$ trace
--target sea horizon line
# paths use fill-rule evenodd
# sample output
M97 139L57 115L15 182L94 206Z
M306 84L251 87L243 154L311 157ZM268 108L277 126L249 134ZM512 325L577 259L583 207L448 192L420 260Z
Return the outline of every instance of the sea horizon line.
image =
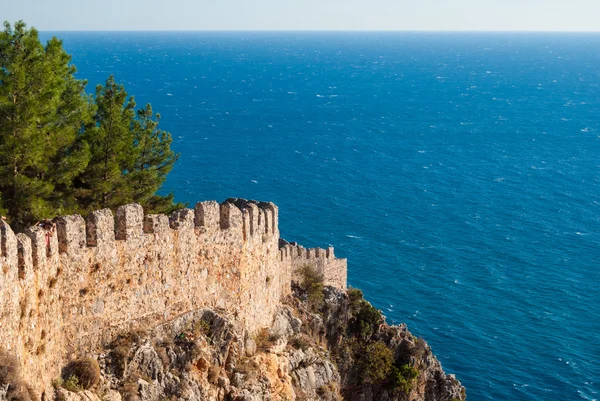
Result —
M138 29L111 30L111 29L102 30L58 29L38 29L39 32L61 32L84 33L302 33L306 34L317 33L388 33L439 34L600 34L600 30L596 31L577 31L573 30L567 31L547 30L549 31L539 30L360 30L337 30L333 29L329 30L273 30L267 29L263 30L241 29L237 30L219 29Z

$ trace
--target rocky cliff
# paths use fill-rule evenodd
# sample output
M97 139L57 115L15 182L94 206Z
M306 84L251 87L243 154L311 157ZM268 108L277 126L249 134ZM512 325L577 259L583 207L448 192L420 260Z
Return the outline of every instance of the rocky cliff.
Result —
M445 401L466 399L464 389L452 375L446 375L425 342L412 336L404 326L388 326L380 312L363 299L359 290L346 290L346 261L334 257L333 248L308 250L279 238L277 209L275 204L232 199L223 203L201 202L193 209L179 211L170 216L146 215L138 205L123 206L114 217L109 210L94 212L85 220L79 216L59 217L56 236L34 228L16 235L1 221L0 334L0 400L127 400L418 400Z

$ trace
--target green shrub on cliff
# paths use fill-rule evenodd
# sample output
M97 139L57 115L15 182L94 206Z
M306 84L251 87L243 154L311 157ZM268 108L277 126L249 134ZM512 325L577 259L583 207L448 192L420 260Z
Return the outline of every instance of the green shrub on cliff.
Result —
M350 303L350 309L354 311L355 310L357 310L360 305L360 300L361 302L364 298L363 292L359 289L355 288L349 288L347 291Z
M383 317L382 313L365 300L362 299L356 302L354 316L351 321L350 325L350 329L352 333L358 336L363 340L369 340L383 321Z
M316 270L314 266L306 264L299 269L299 274L301 279L300 286L302 290L306 292L308 304L311 310L318 311L323 307L324 301L324 296L323 292L324 288L324 282L323 275Z
M394 389L399 390L404 393L409 393L412 389L415 381L418 376L418 369L410 365L406 364L399 367L393 366L390 376L390 386Z
M0 36L0 213L6 215L11 225L17 229L24 228L42 218L61 214L89 212L93 209L107 207L113 208L127 202L138 202L151 212L164 212L175 208L172 195L160 196L156 194L178 157L170 148L172 140L170 134L157 128L160 118L149 105L136 112L134 98L129 98L122 85L118 85L111 75L104 86L98 85L95 98L85 93L87 81L75 79L75 68L70 62L72 57L65 52L59 39L53 38L44 45L40 41L38 32L19 21L12 26L6 21Z
M406 394L412 390L415 381L418 376L418 369L408 364L397 367L392 350L383 341L372 341L365 343L359 342L355 344L354 353L357 360L356 365L363 383L378 385L383 385L395 391L399 391Z
M366 346L360 356L358 365L362 373L364 381L372 384L381 383L387 380L393 369L394 358L391 350L387 346L386 344L380 341L370 343Z

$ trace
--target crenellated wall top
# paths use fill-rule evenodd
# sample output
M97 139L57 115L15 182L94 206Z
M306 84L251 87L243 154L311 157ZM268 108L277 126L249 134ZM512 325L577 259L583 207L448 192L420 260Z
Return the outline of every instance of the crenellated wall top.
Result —
M17 236L5 221L0 221L0 255L5 258L14 257L18 254L19 247L30 246L33 252L32 257L34 265L42 264L46 257L57 251L71 255L76 255L87 248L102 247L121 241L137 246L143 234L162 233L172 230L186 230L195 229L203 233L211 233L219 231L238 230L244 242L257 235L278 236L278 208L273 203L231 198L220 204L215 201L198 202L194 209L183 209L175 211L171 215L151 214L145 215L142 207L138 204L130 204L119 207L114 214L109 208L92 212L85 218L79 215L62 216L54 219L55 229L49 230L36 226L26 229L22 235ZM53 250L52 241L55 234L58 241L58 248Z

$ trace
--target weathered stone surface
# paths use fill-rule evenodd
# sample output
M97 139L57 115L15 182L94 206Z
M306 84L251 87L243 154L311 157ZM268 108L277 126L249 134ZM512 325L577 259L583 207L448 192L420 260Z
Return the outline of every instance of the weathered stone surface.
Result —
M245 352L246 356L251 357L255 355L257 350L257 346L255 341L249 336L248 336L245 341Z
M33 385L38 395L51 387L51 381L59 376L61 368L74 358L88 356L119 333L130 329L155 327L186 313L206 307L227 309L252 335L260 328L270 326L281 299L290 293L293 270L299 266L310 262L323 271L345 270L331 275L345 275L346 260L321 258L282 258L279 245L278 210L274 204L237 199L220 205L213 201L199 203L194 210L184 209L169 217L162 215L145 216L141 205L126 205L118 208L115 215L106 209L93 212L85 220L79 215L56 218L57 231L48 236L45 230L35 226L18 237L4 221L0 221L0 345L15 354L21 362L26 381ZM252 341L235 352L252 355ZM218 332L222 329L217 321L212 328Z
M348 335L339 329L343 316L349 313L348 297L344 292L331 288L326 288L326 297L331 303L323 312L322 318L315 320L315 316L299 298L289 299L278 307L270 329L279 328L276 341L284 346L263 347L249 354L245 351L249 343L245 328L227 311L217 311L207 308L184 314L151 330L124 351L122 345L106 350L105 381L114 390L135 379L135 386L129 386L128 395L143 401L162 399L181 399L197 401L244 400L291 400L337 401L343 399L354 401L448 401L452 399L465 400L464 390L452 375L446 375L426 344L420 344L421 351L415 353L416 341L404 326L383 326L374 335L374 341L382 341L401 358L407 353L417 355L419 375L409 393L388 391L386 386L379 387L365 383L358 377L352 366L334 356ZM114 359L120 360L120 355L126 355L127 369L122 375L114 367ZM314 331L313 324L323 326ZM293 342L301 337L302 343ZM308 324L309 319L317 322Z
M326 250L318 248L314 249L307 249L295 243L289 243L282 239L279 244L280 248L280 259L292 264L291 275L291 279L299 281L302 279L296 274L302 266L309 265L315 267L317 271L323 275L325 285L331 286L343 289L347 288L347 260L334 258L334 248L330 247Z
M98 246L100 247L109 246L115 241L115 223L113 214L110 209L104 209L95 211L90 214L86 222L86 230L87 246Z
M102 401L99 396L92 392L87 390L75 392L68 391L62 388L57 388L57 399L63 401Z
M289 337L299 333L302 325L302 321L298 318L293 315L291 308L285 307L279 309L275 315L273 323L270 330L271 333L277 336Z
M278 209L274 204L232 198L220 205L215 202L199 202L194 210L184 209L169 215L145 215L139 204L120 207L114 217L109 210L94 211L86 221L79 215L57 218L57 232L51 235L36 227L16 236L7 224L0 220L0 346L18 359L25 382L32 384L36 397L51 401L55 393L50 385L69 361L82 357L95 357L100 363L103 379L93 391L71 393L61 388L57 394L66 401L112 401L182 399L190 401L245 400L338 400L345 385L350 383L352 368L332 356L343 341L349 322L348 296L342 291L346 286L346 260L335 258L333 249L307 249L279 238ZM426 344L417 344L405 327L389 328L375 335L398 355L422 346L414 360L424 370L408 398L398 398L384 392L380 400L409 400L446 401L452 398L464 399L464 390L452 375L446 375ZM299 298L289 301L298 268L311 264L331 287L324 289L325 307L318 313L308 310ZM372 401L378 392L363 385L355 396L346 394L346 400ZM270 344L257 346L257 332L268 328ZM0 386L0 399L9 397L6 386Z
M335 366L329 361L318 357L311 348L306 354L303 350L298 350L290 355L289 361L293 379L298 387L308 392L314 392L320 388L334 382L340 382L340 377Z
M7 399L8 387L9 389L9 384L3 384L5 385L0 385L0 401L6 401Z
M56 229L59 245L59 252L67 254L73 258L77 258L81 253L85 251L86 242L86 224L83 218L78 215L73 215L71 216L64 216L56 219ZM29 229L34 233L35 228ZM36 232L40 232L39 228Z
M122 397L120 393L119 392L115 390L109 389L103 393L101 397L102 401L122 401Z
M117 209L116 216L116 240L128 240L132 244L140 241L142 234L143 228L144 212L142 206L138 204L132 204L121 206Z
M159 377L164 368L163 364L155 349L151 345L146 343L139 347L136 351L133 357L129 362L125 371L125 376L132 375L132 372L149 378L156 379Z
M141 401L154 401L160 399L160 395L159 390L154 383L150 383L140 378L137 382L138 388L138 394Z

